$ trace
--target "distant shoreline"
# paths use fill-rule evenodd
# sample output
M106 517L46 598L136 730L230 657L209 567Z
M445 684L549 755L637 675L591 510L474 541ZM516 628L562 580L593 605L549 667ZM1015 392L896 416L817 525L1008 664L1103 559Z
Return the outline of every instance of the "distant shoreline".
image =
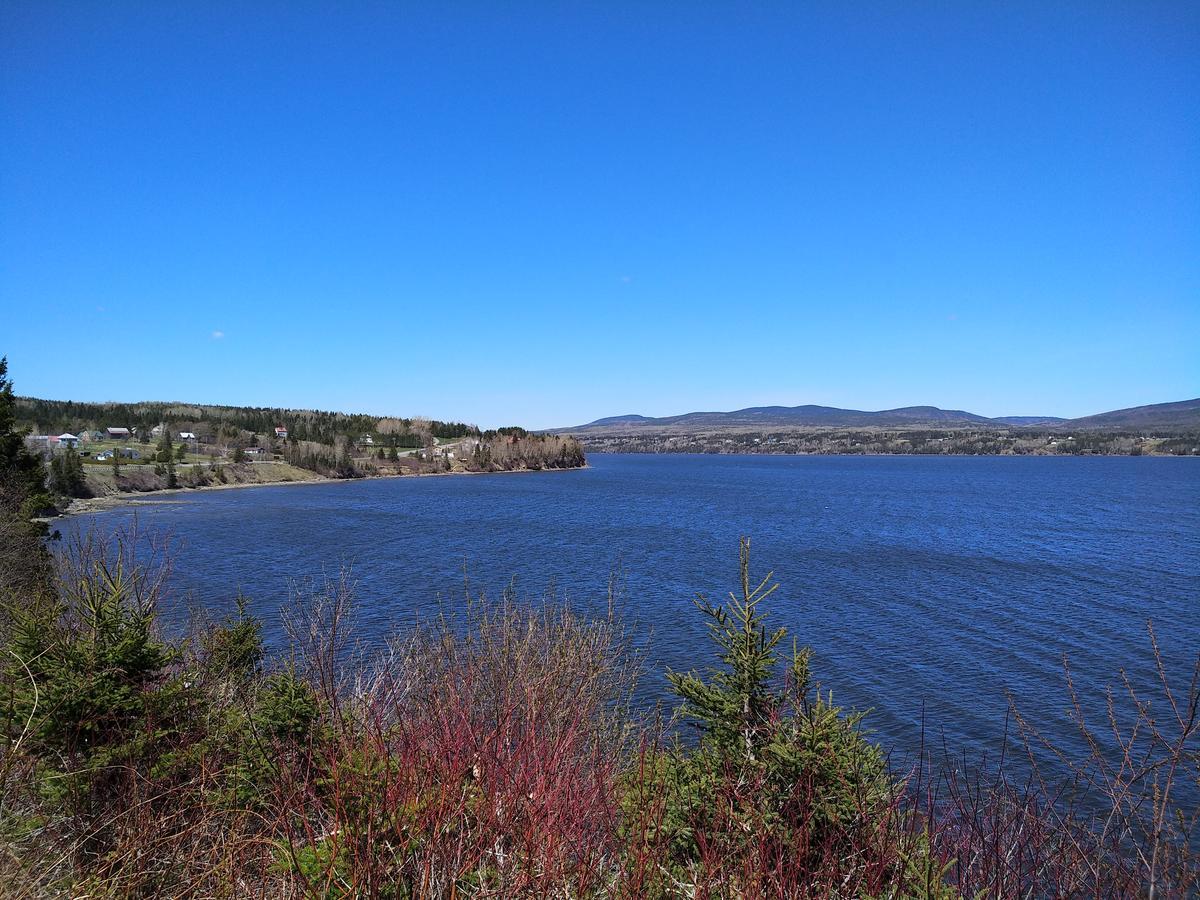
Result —
M735 452L724 452L697 450L649 450L588 447L587 451L589 455L667 456L785 458L797 457L810 458L820 457L831 458L873 458L894 457L917 458L1003 458L1028 459L1138 458L1157 459L1200 459L1199 454L1154 452L1132 453L1039 453L905 452L778 452L743 450Z

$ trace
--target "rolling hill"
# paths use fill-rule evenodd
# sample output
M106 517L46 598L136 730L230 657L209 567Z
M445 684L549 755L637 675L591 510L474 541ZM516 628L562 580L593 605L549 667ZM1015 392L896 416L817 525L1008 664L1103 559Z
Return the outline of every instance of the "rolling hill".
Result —
M1127 408L1070 420L1067 424L1075 428L1100 429L1200 429L1200 398L1189 400Z
M1050 416L1021 416L987 417L962 410L947 410L932 406L915 406L877 411L856 410L814 405L751 407L728 412L704 411L664 417L650 417L634 414L607 417L573 428L557 429L563 432L636 431L667 430L677 432L729 429L764 428L778 429L831 427L835 428L988 427L1004 428L1041 427L1084 429L1148 429L1171 430L1200 429L1200 399L1142 406L1073 419Z

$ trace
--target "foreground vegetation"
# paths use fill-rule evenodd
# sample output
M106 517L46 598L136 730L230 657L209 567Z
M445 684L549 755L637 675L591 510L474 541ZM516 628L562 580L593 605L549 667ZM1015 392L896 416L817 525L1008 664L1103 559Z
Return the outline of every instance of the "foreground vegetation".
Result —
M776 585L750 577L749 544L743 541L740 587L723 604L697 603L710 625L716 657L707 672L669 674L681 705L669 722L638 711L630 701L639 670L628 632L614 615L590 620L553 601L534 606L477 597L460 612L396 638L381 652L367 656L354 643L351 581L344 577L300 599L284 613L287 643L268 654L260 623L235 602L223 617L194 620L182 635L163 633L168 568L152 547L119 536L107 544L88 537L58 555L8 563L4 592L0 794L0 880L22 896L603 897L860 897L1191 896L1200 871L1192 846L1196 812L1178 801L1197 786L1197 687L1143 699L1112 712L1119 743L1089 732L1097 752L1080 766L1016 783L1004 769L961 776L962 766L894 772L859 724L811 687L808 650L783 651L785 632L767 627L764 604ZM1086 778L1104 808L1075 809L1060 789Z

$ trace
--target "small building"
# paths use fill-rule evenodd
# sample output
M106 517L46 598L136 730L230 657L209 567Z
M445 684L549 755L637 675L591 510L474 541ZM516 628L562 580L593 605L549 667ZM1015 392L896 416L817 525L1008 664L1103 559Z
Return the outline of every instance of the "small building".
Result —
M186 431L184 432L179 432L179 439L186 441L193 441L193 442L198 440L195 433Z
M286 427L282 426L277 426L274 430L276 439L285 440L288 438L288 431Z
M150 430L150 435L156 438L161 437L164 431L164 427L162 424L158 424Z
M84 442L103 441L106 435L102 432L94 430L86 430L81 432L80 433L80 439Z
M49 440L50 444L61 449L73 449L77 448L80 441L79 437L70 433L64 433L60 435L52 436Z
M362 435L360 439L359 443L363 445L370 446L374 444L373 436L369 435Z
M253 458L261 458L266 456L267 452L264 448L258 447L251 447L244 450L245 456Z
M106 434L108 438L113 440L126 439L130 437L131 433L128 428L120 427L108 427L106 430Z

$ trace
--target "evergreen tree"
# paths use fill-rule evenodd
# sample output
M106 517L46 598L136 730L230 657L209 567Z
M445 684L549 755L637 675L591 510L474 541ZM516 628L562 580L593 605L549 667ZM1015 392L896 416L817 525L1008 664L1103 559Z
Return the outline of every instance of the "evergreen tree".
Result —
M349 443L347 440L342 446L337 458L335 472L338 478L349 478L354 477L358 474L349 450Z
M171 489L177 487L177 478L174 464L175 460L174 446L170 427L164 424L162 436L158 445L158 452L155 458L163 465L167 481L166 486Z
M30 521L51 499L44 492L45 468L41 457L29 452L24 443L26 432L16 428L16 405L11 382L7 376L7 359L0 356L0 602L6 604L19 597L29 597L50 589L52 570L50 556L42 539L47 529L44 525Z
M64 757L75 754L111 765L128 741L136 740L148 706L157 699L147 688L159 681L172 653L158 638L154 626L156 610L152 593L145 590L144 576L121 560L87 560L78 580L63 582L64 594L16 610L10 637L11 655L24 664L6 663L6 674L16 689L9 702L30 725L29 737L50 756L66 763ZM87 766L75 767L82 778L92 777Z
M173 457L174 451L173 443L169 429L164 428L163 434L157 446L158 451L157 456L157 460L164 463Z
M68 497L78 497L86 495L85 486L86 481L80 456L72 447L52 457L50 465L50 486L53 491Z
M767 628L759 604L777 589L770 574L755 584L749 574L749 539L742 538L740 555L741 595L730 594L728 607L698 598L697 605L708 621L709 633L718 648L722 667L711 670L706 678L696 674L667 673L672 687L684 701L681 712L702 731L698 747L678 747L662 756L652 780L652 791L667 797L663 826L672 837L676 862L686 867L699 856L696 834L736 836L742 822L771 821L788 853L805 853L798 836L804 835L813 850L854 846L858 834L868 832L893 790L880 749L865 738L860 728L861 714L846 714L811 688L809 669L810 650L793 648L789 678L779 679L777 648L787 631Z
M728 609L710 603L702 596L697 599L697 606L708 619L710 635L718 646L725 669L714 671L707 682L696 674L669 673L668 678L674 690L685 702L685 712L697 721L702 731L729 753L742 753L752 761L757 755L767 728L784 698L771 689L770 680L776 665L776 647L787 631L781 627L768 633L764 624L765 614L757 611L758 604L777 590L778 584L769 583L774 573L769 573L755 588L751 588L749 570L749 540L743 537L740 548L741 599L730 592Z
M46 481L46 470L41 457L29 451L24 442L29 430L16 428L16 403L11 380L7 376L7 357L0 357L0 480L15 494L23 500L42 491Z

